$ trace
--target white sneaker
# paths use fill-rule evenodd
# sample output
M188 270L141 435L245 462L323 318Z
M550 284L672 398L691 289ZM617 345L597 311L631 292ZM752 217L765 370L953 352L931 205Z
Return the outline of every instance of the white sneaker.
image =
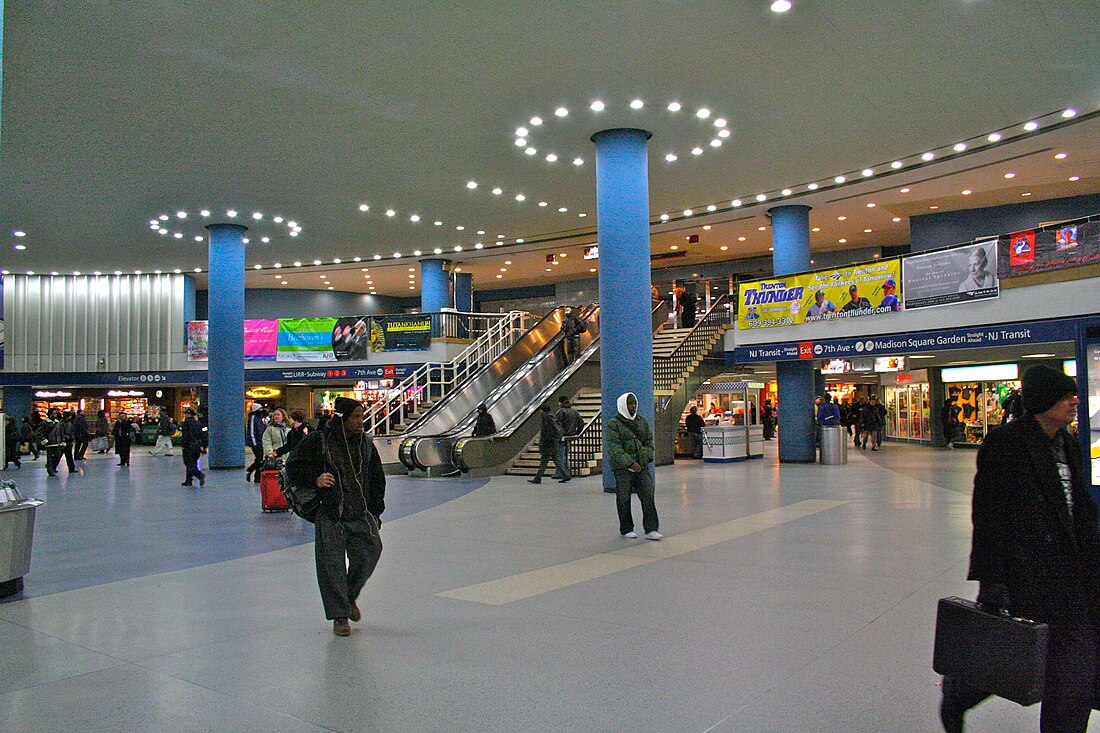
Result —
M635 531L631 531L621 535L625 538L628 539L637 539L638 535Z
M663 539L664 535L656 531L645 533L645 538L649 540L658 541Z

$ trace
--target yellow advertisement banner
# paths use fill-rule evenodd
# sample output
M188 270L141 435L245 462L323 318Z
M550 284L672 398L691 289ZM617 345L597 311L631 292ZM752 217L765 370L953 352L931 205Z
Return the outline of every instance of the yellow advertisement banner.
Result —
M901 276L901 260L896 258L867 264L794 275L739 284L738 329L750 329L787 326L813 322L896 312L902 310Z

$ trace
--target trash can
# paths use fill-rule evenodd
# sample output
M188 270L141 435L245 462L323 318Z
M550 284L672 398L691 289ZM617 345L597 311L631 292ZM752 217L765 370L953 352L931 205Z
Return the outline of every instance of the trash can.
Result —
M842 465L848 462L847 454L848 436L846 429L842 426L821 426L820 463L824 465Z
M8 481L0 486L0 597L10 596L20 592L23 588L23 578L30 569L31 550L35 515L35 510L44 502L34 499L28 499L21 494L15 486Z

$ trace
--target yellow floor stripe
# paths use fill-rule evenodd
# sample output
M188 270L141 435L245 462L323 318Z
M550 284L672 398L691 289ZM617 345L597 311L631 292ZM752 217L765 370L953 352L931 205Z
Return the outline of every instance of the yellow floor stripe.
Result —
M567 587L629 569L691 552L768 529L848 503L844 501L807 500L767 511L669 537L660 542L632 543L629 547L437 594L438 596L490 605L501 605Z

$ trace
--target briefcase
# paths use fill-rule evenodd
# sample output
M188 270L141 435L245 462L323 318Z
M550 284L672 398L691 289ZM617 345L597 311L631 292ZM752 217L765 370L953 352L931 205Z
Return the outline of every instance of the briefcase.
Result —
M1005 611L991 612L975 602L956 597L939 599L936 626L933 667L938 674L949 675L978 689L1023 705L1030 705L1041 701L1044 687L1049 631L1047 624L1014 617Z

